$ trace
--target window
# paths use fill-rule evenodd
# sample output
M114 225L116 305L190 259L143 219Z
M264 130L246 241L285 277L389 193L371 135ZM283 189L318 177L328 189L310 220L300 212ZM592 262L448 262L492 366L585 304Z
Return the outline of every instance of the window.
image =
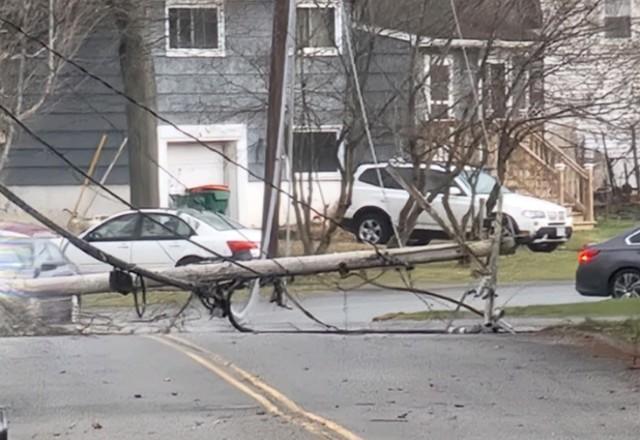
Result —
M452 186L452 177L443 172L434 170L425 170L425 185L424 192L428 194L432 192L441 193L446 192L447 187Z
M484 67L483 94L483 103L485 110L485 117L494 118L504 118L508 116L515 118L528 116L532 109L538 111L543 108L544 92L544 84L539 63L532 62L521 56L512 56L507 59L499 59L489 60Z
M429 58L429 67L427 80L428 86L427 96L429 115L429 119L436 120L447 119L451 117L452 74L451 67L449 60L445 58L433 59Z
M184 221L177 217L172 215L158 214L151 214L143 217L140 235L141 239L173 239L186 238L192 235L192 229Z
M293 140L293 172L337 172L339 168L338 154L339 150L338 136L336 131L302 131L294 133Z
M425 184L423 189L425 194L433 192L443 193L450 186L456 186L455 181L452 181L450 176L441 171L422 168L422 172ZM363 172L359 179L362 182L379 187L379 179L376 167ZM380 169L383 185L387 189L399 189L403 190L403 187L384 169ZM414 169L411 167L397 167L396 170L405 181L409 183L414 183Z
M341 30L339 20L339 12L335 5L327 2L317 1L306 3L298 4L296 11L296 42L298 50L305 54L314 55L337 55L341 42Z
M630 245L640 245L640 231L635 231L634 233L627 237L626 242Z
M222 5L220 1L212 0L208 1L202 0L198 2L182 3L174 1L169 1L167 9L167 54L177 56L212 56L224 54L223 35Z
M620 38L627 38L631 37L631 0L605 0L604 23L604 30L605 38L613 39Z
M378 170L380 170L380 176L382 179L383 187L387 189L404 189L385 169L373 168L363 172L359 179L362 182L379 187L380 187L380 178L379 180ZM395 169L406 181L411 182L413 181L413 168L400 167Z
M109 221L91 232L87 237L87 241L128 241L133 240L136 234L136 229L138 221L138 214L127 214Z
M495 118L504 118L506 115L507 106L506 91L506 65L502 62L495 62L491 63L487 63L487 67L485 77L485 103L488 107L489 113L487 116L491 116Z
M526 61L523 57L514 57L512 62L513 68L513 84L512 101L515 111L515 116L526 116L528 113L530 93L529 68Z

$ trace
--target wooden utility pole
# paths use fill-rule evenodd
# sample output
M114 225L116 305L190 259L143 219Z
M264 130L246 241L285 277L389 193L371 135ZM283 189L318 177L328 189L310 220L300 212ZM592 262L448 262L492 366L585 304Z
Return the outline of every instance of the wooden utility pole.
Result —
M165 279L178 279L185 283L193 282L213 284L220 281L239 280L249 280L261 278L298 276L336 272L345 273L365 269L410 266L437 262L454 261L466 258L469 252L479 258L488 256L492 249L492 241L467 242L464 249L457 244L450 243L407 248L390 249L383 252L375 251L358 251L332 254L243 261L242 266L229 262L186 266L156 272ZM34 279L7 279L2 288L6 291L14 290L27 294L41 295L70 296L111 292L108 273ZM146 287L156 287L164 284L147 280Z
M640 190L640 169L638 157L637 146L636 131L636 127L634 124L631 128L631 146L633 154L634 166L634 174L636 182L635 184L636 192L637 194Z
M295 8L292 12L291 0L275 0L273 20L271 56L269 79L268 111L267 120L267 136L265 158L263 213L262 227L263 235L262 248L266 258L273 258L277 256L278 249L279 205L280 200L279 193L274 187L279 187L281 180L280 168L278 163L284 139L284 118L285 100L288 64L287 60L288 56L287 52L290 30L291 12L295 13Z
M154 63L150 47L144 35L148 26L144 3L133 0L112 0L110 3L120 34L119 56L125 93L136 101L152 109L156 110L156 87ZM126 107L128 142L130 200L131 204L138 208L159 206L159 182L157 160L157 123L155 117L144 109L128 101Z

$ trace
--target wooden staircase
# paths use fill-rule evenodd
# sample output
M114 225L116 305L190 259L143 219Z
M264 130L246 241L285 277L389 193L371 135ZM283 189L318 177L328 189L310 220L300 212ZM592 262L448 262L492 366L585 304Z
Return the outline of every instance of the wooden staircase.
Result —
M506 186L519 192L554 202L564 206L572 212L575 230L584 230L591 229L596 225L594 211L593 167L587 166L581 166L570 155L535 131L530 131L511 156L507 173Z

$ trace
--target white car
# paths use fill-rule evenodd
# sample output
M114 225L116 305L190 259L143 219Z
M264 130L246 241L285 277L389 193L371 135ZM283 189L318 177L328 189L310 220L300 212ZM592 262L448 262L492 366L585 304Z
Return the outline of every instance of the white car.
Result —
M206 249L207 248L226 258L243 259L258 257L261 235L259 230L248 229L227 217L220 214L190 209L178 210L156 209L144 209L139 212L135 211L122 212L112 216L82 233L80 237L89 242L94 246L116 257L150 270L159 270L207 261L215 261L221 259ZM112 270L109 266L89 256L64 239L61 243L61 248L66 257L76 265L81 273L92 273Z
M356 171L351 205L345 216L345 223L356 235L359 240L381 244L386 243L393 235L392 221L397 225L400 213L409 197L408 193L385 171L386 163L375 165L363 165ZM551 252L571 237L573 230L573 222L565 207L540 199L519 194L503 189L503 211L520 243L527 244L530 249L536 252ZM469 170L457 176L449 188L449 204L459 225L471 207L472 199L471 179L476 189L475 205L476 213L482 199L487 199L495 183L495 179L486 172L473 173ZM424 245L433 239L447 239L442 229L433 218L426 213L419 215L412 239ZM442 188L449 178L444 168L437 164L421 170L425 173L426 192ZM393 164L408 182L413 182L413 167L409 163ZM431 204L441 218L448 219L440 193ZM379 186L381 176L384 189Z

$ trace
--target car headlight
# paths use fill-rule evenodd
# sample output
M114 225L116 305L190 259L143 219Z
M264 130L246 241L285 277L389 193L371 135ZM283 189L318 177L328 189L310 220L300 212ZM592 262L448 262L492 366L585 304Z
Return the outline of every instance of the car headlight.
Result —
M544 211L529 210L526 210L522 212L522 216L532 219L541 219L546 217L546 215Z

